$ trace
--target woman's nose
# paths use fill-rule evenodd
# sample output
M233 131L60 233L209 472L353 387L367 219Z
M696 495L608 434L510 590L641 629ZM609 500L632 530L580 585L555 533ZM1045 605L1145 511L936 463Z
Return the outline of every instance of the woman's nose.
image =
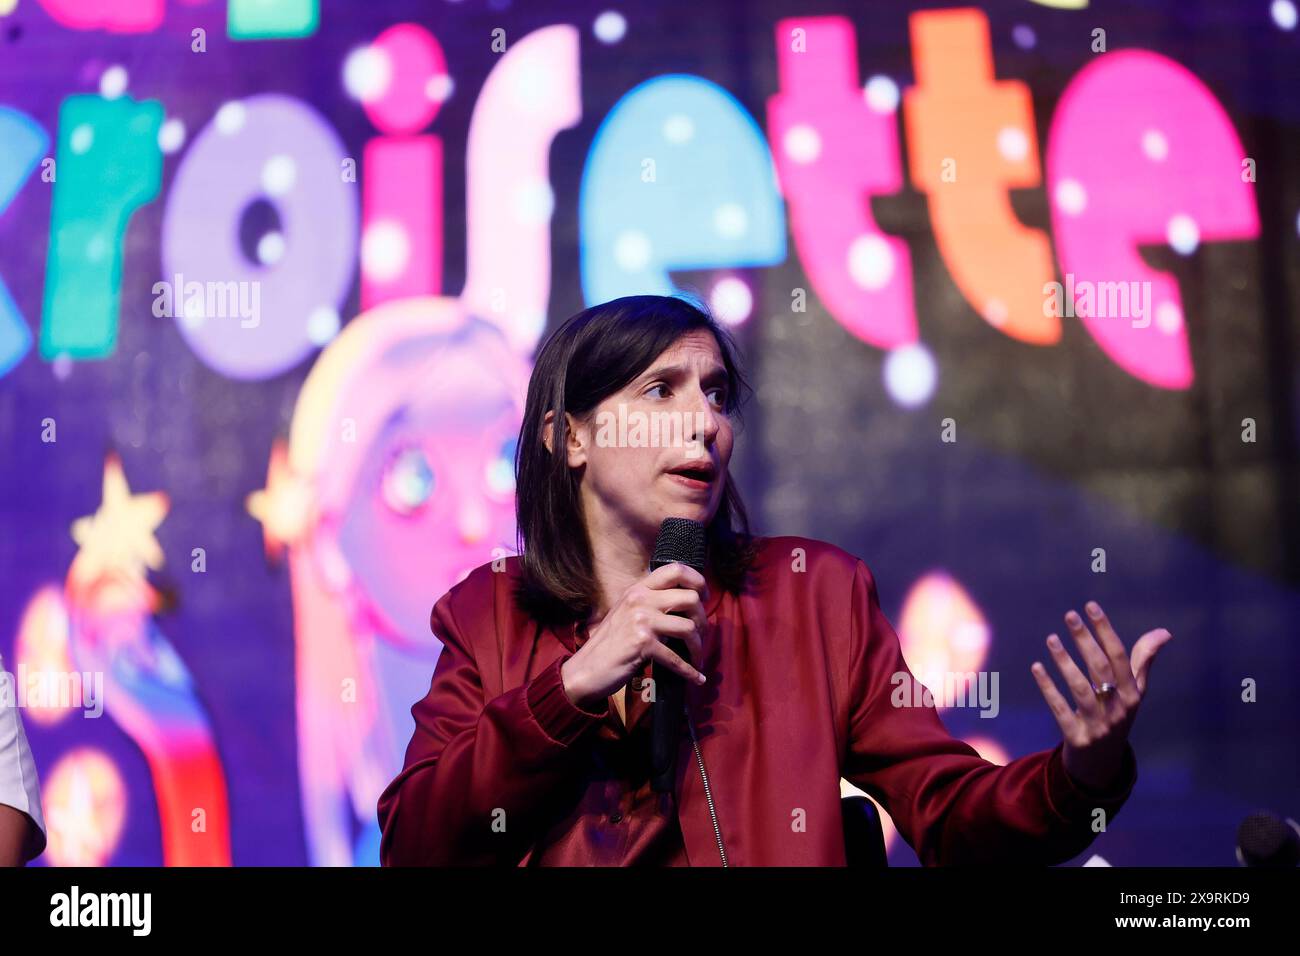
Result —
M707 395L702 394L702 404L698 404L692 414L691 426L689 430L693 439L702 442L707 445L711 443L719 430L718 412L708 400Z

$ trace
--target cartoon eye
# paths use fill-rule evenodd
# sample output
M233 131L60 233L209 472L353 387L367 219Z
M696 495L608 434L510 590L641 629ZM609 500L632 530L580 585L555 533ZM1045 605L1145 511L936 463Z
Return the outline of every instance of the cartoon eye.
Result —
M384 500L395 511L402 514L409 514L417 510L430 499L434 486L434 478L432 470L423 451L417 447L408 447L395 454L390 460L386 468L382 483Z
M487 465L485 477L489 490L499 496L511 494L515 489L515 457L517 445L517 437L513 436L503 442L498 453Z

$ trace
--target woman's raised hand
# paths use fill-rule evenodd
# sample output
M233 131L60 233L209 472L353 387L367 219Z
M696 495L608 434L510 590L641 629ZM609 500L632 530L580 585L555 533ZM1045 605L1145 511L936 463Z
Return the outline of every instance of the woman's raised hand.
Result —
M1151 665L1158 651L1173 637L1164 627L1146 632L1135 643L1131 657L1101 607L1091 600L1085 606L1096 632L1096 640L1079 614L1071 610L1064 619L1089 673L1083 674L1055 633L1048 637L1046 644L1079 709L1075 710L1058 690L1043 664L1036 661L1030 669L1062 732L1064 765L1073 779L1098 792L1109 788L1120 773L1125 745L1147 687ZM1098 693L1095 688L1105 688L1106 693Z

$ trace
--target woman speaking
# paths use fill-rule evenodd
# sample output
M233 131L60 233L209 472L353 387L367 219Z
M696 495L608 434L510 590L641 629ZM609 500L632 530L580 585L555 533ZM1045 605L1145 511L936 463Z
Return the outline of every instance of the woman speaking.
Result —
M412 708L416 728L403 767L378 801L384 865L845 865L840 777L878 799L923 864L1061 862L1081 853L1126 800L1138 776L1129 735L1156 651L1172 637L1164 628L1141 636L1130 655L1101 609L1089 601L1086 622L1072 610L1064 619L1082 668L1054 633L1046 642L1069 698L1038 661L1030 669L1063 734L1059 745L997 767L948 734L933 706L911 706L895 692L900 680L913 681L866 563L831 544L799 536L753 537L729 468L736 415L747 390L730 337L705 311L678 297L630 296L590 308L565 321L542 346L529 386L515 465L520 555L480 566L435 603L430 626L443 644L428 694ZM654 786L651 753L659 673L680 678L685 698L683 727L670 787ZM662 522L671 516L701 523L707 547L701 573L680 560L648 571Z

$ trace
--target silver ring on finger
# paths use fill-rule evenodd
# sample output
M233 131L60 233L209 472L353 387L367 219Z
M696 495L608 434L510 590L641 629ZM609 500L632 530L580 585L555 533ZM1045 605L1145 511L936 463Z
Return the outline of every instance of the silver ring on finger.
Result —
M1104 682L1099 686L1093 683L1092 687L1095 694L1099 701L1105 703L1109 701L1117 689L1115 684L1108 682Z

